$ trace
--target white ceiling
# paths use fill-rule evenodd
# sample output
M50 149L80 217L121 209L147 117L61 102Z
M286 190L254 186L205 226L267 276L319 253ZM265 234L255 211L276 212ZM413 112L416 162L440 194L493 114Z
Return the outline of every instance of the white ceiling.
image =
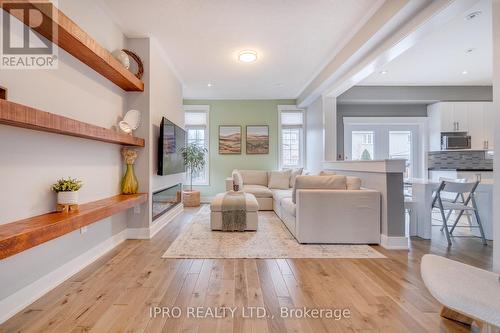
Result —
M475 6L458 16L440 29L438 33L433 34L385 66L386 74L382 74L381 71L374 73L359 85L492 85L492 38L491 5L489 0L481 0ZM482 11L481 15L471 20L465 19L466 15L478 10ZM469 53L465 52L469 49L474 49ZM461 74L467 70L467 74Z
M146 1L128 0L103 0L127 36L154 36L164 49L184 85L184 98L219 98L242 99L269 98L296 98L305 87L354 33L382 4L382 0L212 0L150 0ZM258 62L246 64L237 62L237 53L245 49L257 50L259 57Z

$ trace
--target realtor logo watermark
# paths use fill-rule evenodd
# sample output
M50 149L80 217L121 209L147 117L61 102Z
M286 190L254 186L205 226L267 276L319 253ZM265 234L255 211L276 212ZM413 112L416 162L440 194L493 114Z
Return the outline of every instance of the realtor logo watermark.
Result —
M9 1L2 3L1 27L2 27L1 55L0 66L1 69L57 69L58 65L58 48L56 44L58 30L55 21L57 13L57 5L55 2L43 1L38 1L34 4L23 1Z

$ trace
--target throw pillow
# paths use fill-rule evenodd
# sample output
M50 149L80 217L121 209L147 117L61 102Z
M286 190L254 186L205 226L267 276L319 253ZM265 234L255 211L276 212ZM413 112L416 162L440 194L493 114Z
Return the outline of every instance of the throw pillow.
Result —
M238 185L241 192L243 185L243 180L241 175L239 171L235 169L236 170L233 170L232 176L233 180L233 184Z
M269 174L269 178L268 187L274 189L289 189L290 180L291 174L291 170L286 170L288 171L271 171Z
M292 188L295 186L296 177L302 175L303 171L303 168L299 168L297 169L292 169L291 171L290 182L289 187Z
M347 176L346 179L346 184L347 190L360 190L361 188L361 179L357 177L351 177Z
M321 171L319 174L319 176L329 176L336 175L336 173L332 171Z
M293 202L296 203L296 191L299 189L318 189L341 190L347 190L346 180L346 176L341 176L333 175L331 176L298 176L296 179L295 188L294 186L292 197Z

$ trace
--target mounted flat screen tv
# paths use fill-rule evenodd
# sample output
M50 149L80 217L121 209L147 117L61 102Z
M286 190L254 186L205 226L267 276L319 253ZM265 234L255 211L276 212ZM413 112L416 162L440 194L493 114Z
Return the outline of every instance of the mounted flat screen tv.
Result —
M180 173L185 172L185 165L181 154L180 149L186 146L186 133L183 129L167 119L168 118L163 117L160 128L160 133L158 149L158 174L160 176Z

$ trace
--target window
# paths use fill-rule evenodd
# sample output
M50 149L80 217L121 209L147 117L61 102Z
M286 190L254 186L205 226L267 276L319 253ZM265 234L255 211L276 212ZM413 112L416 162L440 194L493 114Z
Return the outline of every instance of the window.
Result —
M304 113L303 111L290 106L279 106L280 140L279 146L280 148L280 164L281 168L289 168L304 167L304 136Z
M209 106L205 105L184 105L185 117L185 126L187 134L187 143L190 144L195 143L202 147L204 147L209 151ZM193 175L193 185L209 185L209 153L206 156L206 163L204 169Z
M372 160L395 159L404 159L406 164L404 175L407 178L418 178L427 173L426 167L424 162L426 158L425 147L418 139L425 134L426 118L400 117L344 117L344 155L346 160Z
M374 132L372 131L352 131L352 160L374 160L374 146L373 142Z

